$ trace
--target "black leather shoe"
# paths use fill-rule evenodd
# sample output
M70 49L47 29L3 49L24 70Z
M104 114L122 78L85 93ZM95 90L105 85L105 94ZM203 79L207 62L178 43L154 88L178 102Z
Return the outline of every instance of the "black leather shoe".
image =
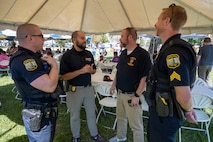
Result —
M99 135L94 136L91 136L91 137L94 141L101 142L106 142L106 141L102 136L98 134Z

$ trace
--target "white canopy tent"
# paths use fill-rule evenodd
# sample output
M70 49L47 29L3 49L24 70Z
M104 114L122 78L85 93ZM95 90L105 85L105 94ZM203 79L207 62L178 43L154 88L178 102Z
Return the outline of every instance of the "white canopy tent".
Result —
M188 15L188 20L181 32L184 34L198 33L213 34L213 0L141 0L32 0L0 0L0 30L9 29L16 30L18 25L25 23L33 23L41 27L44 33L66 34L67 35L76 30L82 30L89 34L113 33L120 32L123 28L131 26L135 27L140 33L144 33L152 35L155 35L154 25L156 22L160 12L166 7L173 3L180 5L186 8Z

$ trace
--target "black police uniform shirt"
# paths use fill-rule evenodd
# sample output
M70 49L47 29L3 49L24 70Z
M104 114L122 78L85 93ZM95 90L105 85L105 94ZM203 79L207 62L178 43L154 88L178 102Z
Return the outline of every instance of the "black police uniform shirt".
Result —
M45 62L39 57L43 56L39 53L35 53L29 50L19 46L18 49L17 53L21 51L22 51L22 54L18 56L13 58L10 65L10 69L12 76L12 78L14 81L18 90L22 96L24 101L31 102L40 98L42 98L40 101L44 103L54 101L49 98L48 97L47 93L37 89L30 85L30 83L39 77L45 74L48 74L49 70L45 70L43 62Z
M74 47L73 48L65 53L64 54L60 62L60 74L62 75L66 73L75 71L80 69L86 65L87 64L92 65L90 64L94 64L93 67L95 70L96 68L96 67L94 63L94 59L93 56L90 51L86 50L84 50L80 52L76 51ZM68 81L70 85L79 86L86 86L90 84L91 84L91 74L89 73L85 73L87 74L82 74Z
M158 70L159 72L166 75L168 78L170 87L179 86L190 86L191 84L190 75L191 77L191 70L193 69L193 65L195 61L193 60L192 53L185 47L177 47L174 46L167 48L163 54L160 59L156 59L158 60L158 66L157 64ZM176 38L180 38L180 34L177 34L168 39L162 47L160 51L172 40ZM196 72L193 72L194 76Z
M125 92L135 92L140 82L141 78L148 76L151 67L151 63L150 56L147 51L142 48L138 46L128 55L127 54L127 49L123 50L119 58L119 61L117 65L116 84L116 88L117 88Z

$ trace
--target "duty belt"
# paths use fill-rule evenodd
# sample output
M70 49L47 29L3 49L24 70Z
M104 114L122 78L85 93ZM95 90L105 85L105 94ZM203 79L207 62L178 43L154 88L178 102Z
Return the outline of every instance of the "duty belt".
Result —
M47 118L52 117L56 117L58 112L57 105L57 103L45 104L47 105L41 104L33 104L25 102L23 102L23 104L24 108L28 109L32 109L41 110L41 113L42 111L44 117Z
M34 109L41 110L46 108L57 107L57 102L54 102L42 104L37 104L29 103L24 101L22 104L23 104L24 108L30 109Z

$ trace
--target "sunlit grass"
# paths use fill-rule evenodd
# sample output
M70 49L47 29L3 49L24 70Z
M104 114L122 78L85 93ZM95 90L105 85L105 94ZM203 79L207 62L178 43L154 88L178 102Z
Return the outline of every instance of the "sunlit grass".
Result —
M3 141L1 142L5 141L5 142L10 140L14 138L14 137L18 137L24 135L26 135L24 128L24 126L22 125L20 125L11 120L5 115L0 115L0 141Z

